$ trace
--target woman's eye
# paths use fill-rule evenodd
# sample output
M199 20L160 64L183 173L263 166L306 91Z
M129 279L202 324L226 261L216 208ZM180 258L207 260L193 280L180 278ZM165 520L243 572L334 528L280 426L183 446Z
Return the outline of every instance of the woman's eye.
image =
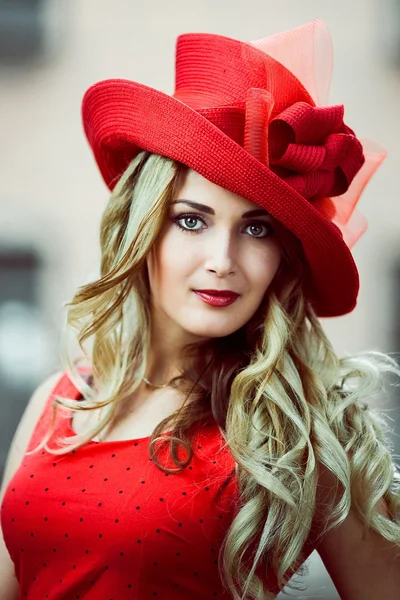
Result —
M251 230L250 236L252 237L259 238L264 238L272 234L273 230L271 225L270 224L257 222L257 223L250 224L245 228Z
M181 230L190 232L191 230L196 232L202 229L201 225L205 223L200 217L193 215L181 215L174 218L173 221Z

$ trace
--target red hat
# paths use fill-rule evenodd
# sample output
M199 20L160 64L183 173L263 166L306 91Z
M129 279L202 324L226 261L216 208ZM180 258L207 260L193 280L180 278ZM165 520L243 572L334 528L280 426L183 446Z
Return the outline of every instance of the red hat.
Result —
M252 42L244 42L213 34L192 33L178 36L176 52L176 89L172 96L130 80L114 79L97 82L86 91L82 106L84 129L105 182L111 190L132 159L143 149L183 163L214 183L263 207L301 241L307 263L307 294L318 316L338 316L352 311L355 306L359 288L358 270L349 249L366 229L365 219L354 208L364 187L385 156L381 148L363 145L343 120L343 105L325 107L332 71L332 48L330 35L324 23L318 20L295 29Z

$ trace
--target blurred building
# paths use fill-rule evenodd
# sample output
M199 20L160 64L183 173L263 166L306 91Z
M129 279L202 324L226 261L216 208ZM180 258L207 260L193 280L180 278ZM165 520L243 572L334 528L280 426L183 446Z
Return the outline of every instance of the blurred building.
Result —
M346 104L346 120L359 135L381 141L389 156L364 193L359 206L370 222L370 229L353 249L362 282L358 308L345 317L325 321L326 329L339 353L350 353L372 348L388 351L400 350L400 258L398 170L400 154L398 106L400 95L400 8L397 0L362 0L327 2L282 0L278 5L270 0L249 0L245 2L176 0L171 4L156 0L150 3L121 0L0 0L0 127L2 143L0 147L0 423L0 465L2 469L13 433L32 390L45 375L59 368L58 335L64 316L63 304L71 298L77 286L96 276L99 256L98 243L99 220L108 195L85 140L80 119L80 101L85 90L92 82L111 77L129 78L171 93L174 85L174 45L177 34L190 31L205 31L250 40L293 27L320 16L329 26L334 41L335 65L330 102ZM338 597L317 557L311 558L308 597L334 600ZM386 407L397 425L396 450L399 454L399 398L395 398Z

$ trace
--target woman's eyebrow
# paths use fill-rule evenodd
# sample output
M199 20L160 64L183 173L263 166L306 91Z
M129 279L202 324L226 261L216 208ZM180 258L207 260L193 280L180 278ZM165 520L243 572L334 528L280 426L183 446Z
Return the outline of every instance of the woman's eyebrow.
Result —
M210 207L206 205L199 203L183 199L179 199L172 202L172 204L184 203L193 208L200 211L211 215L215 215L215 211ZM265 209L259 208L261 209L256 209L243 213L242 218L261 216L269 216L269 213Z

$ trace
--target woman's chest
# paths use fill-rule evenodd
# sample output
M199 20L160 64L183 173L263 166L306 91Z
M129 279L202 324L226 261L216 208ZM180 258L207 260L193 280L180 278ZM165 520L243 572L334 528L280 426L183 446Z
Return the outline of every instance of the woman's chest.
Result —
M235 481L232 471L234 467L232 459L225 448L221 450L222 438L214 431L214 444L196 440L192 462L183 472L168 474L157 467L148 453L147 442L89 444L73 453L56 457L45 453L26 457L7 490L2 515L12 556L20 553L21 547L33 556L38 552L51 555L54 548L67 556L73 548L89 553L102 545L105 553L111 557L121 557L133 552L145 540L148 545L177 543L180 552L192 540L202 540L206 545L220 539L229 526L235 510ZM169 458L167 462L169 468L176 468Z
M189 466L179 473L167 473L159 469L149 455L147 442L89 444L75 452L56 457L46 453L27 456L12 480L4 498L1 518L6 544L15 564L17 576L38 586L47 573L57 585L69 586L71 590L91 583L119 591L118 585L148 593L149 586L158 585L160 592L174 581L190 597L205 597L213 589L220 595L218 557L223 540L236 512L236 481L232 473L233 461L223 445L218 429L214 427L212 436L193 440L194 455ZM193 595L193 587L196 581L198 596Z

